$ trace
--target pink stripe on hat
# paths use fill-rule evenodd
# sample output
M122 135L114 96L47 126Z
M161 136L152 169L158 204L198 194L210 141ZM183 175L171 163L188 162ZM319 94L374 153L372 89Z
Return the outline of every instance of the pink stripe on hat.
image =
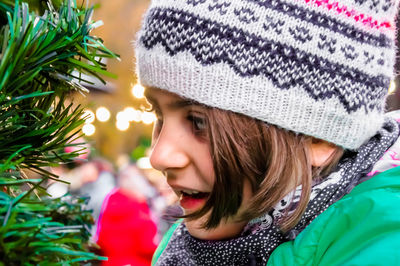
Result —
M372 28L380 29L382 28L391 30L395 30L394 26L391 22L386 20L380 22L376 19L375 19L370 15L359 12L354 9L348 7L336 1L328 0L299 0L304 1L308 4L313 5L313 4L330 10L336 11L337 14L342 14L350 18L352 18L357 22L362 22L366 26Z

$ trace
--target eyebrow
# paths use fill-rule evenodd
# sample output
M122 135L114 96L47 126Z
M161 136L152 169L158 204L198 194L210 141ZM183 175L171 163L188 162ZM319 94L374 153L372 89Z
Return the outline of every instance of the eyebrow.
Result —
M174 110L179 109L194 105L195 103L191 100L185 99L181 99L179 100L173 101L166 104L166 108ZM155 99L150 95L145 93L145 98L146 96L147 100L152 106L159 107L158 101Z
M194 104L193 101L183 99L183 100L174 101L167 104L167 107L171 109L177 109L184 108L190 106L192 106Z

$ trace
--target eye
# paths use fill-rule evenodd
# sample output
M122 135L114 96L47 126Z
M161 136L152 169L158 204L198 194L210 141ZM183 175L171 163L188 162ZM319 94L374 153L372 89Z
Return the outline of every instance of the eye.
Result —
M189 114L187 118L191 123L194 134L203 136L206 134L206 130L207 122L205 118L198 115L190 114Z
M151 108L146 109L147 112L153 112L156 116L157 120L156 120L154 128L154 132L158 134L160 131L162 127L163 123L163 119L162 114L160 110L156 108L154 108L154 104Z
M157 121L156 119L155 125L155 129L158 131L160 131L163 125L163 119L161 115L157 113L156 112Z

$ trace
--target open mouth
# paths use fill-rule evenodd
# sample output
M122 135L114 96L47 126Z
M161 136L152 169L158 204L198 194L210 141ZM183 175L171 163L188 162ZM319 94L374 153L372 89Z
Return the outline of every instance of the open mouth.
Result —
M210 193L204 192L195 191L183 190L182 192L181 190L180 204L182 208L186 209L190 209L192 210L201 208L205 203Z

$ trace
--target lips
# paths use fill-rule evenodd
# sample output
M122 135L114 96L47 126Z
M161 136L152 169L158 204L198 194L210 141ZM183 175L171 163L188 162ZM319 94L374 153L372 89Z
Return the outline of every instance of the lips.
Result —
M186 190L181 192L180 203L181 207L187 210L191 210L200 209L205 203L210 193L194 191L188 191Z

